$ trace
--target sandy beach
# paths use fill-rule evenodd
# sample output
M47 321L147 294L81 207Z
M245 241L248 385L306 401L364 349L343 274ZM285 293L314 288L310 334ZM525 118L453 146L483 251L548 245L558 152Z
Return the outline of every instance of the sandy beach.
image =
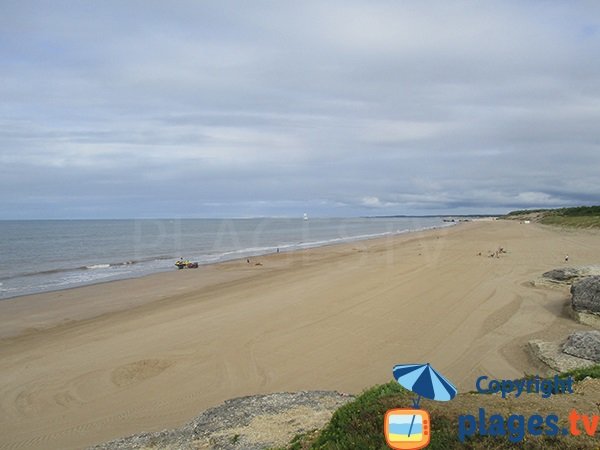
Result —
M565 265L564 256L568 253L571 265L599 263L600 234L596 231L569 230L505 221L463 223L455 227L289 253L284 253L210 266L1 301L0 310L0 448L70 449L83 447L133 433L179 426L206 408L233 397L260 393L321 389L357 393L371 385L390 381L393 364L429 362L463 390L472 390L477 376L484 374L499 378L512 378L541 370L524 349L528 339L563 337L572 329L587 329L566 317L564 311L568 290L534 287L529 282L545 271ZM500 247L506 250L498 259L486 256Z

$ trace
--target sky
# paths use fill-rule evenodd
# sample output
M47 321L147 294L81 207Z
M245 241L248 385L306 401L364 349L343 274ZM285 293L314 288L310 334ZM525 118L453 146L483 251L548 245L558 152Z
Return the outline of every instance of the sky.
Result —
M600 2L594 1L226 1L56 1L0 0L0 219L191 217L324 216L405 215L503 213L515 209L599 204L600 195Z

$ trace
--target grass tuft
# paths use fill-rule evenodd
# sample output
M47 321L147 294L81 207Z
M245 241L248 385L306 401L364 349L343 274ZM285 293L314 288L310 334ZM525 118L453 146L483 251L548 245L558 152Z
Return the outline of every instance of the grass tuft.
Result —
M387 449L383 433L383 417L388 409L400 407L400 404L410 408L413 394L403 388L395 381L374 387L366 391L349 404L343 406L335 412L330 422L312 445L311 449L328 450L355 449Z
M561 374L561 378L565 378L571 376L577 382L589 377L595 379L600 379L600 363L590 367L572 370Z

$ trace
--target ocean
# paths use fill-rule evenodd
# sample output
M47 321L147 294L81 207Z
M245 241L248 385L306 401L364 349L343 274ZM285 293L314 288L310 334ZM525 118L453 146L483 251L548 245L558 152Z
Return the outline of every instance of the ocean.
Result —
M403 217L399 218L378 218L278 219L268 218L252 219L68 220L0 221L0 299L74 287L112 280L137 277L162 271L177 270L173 263L180 257L205 265L245 257L308 248L446 226L441 217Z

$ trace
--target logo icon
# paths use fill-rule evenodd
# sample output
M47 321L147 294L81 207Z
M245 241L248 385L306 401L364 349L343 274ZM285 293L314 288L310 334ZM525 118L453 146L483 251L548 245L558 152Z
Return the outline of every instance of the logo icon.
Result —
M391 449L408 450L420 449L427 446L430 441L430 419L428 411L417 409L392 409L387 411L385 415L384 429L387 444Z
M457 390L452 383L436 371L428 364L414 364L396 365L393 369L394 377L400 385L416 394L417 398L413 400L413 409L391 409L386 412L384 423L384 433L388 446L393 449L406 450L417 450L425 447L430 443L431 425L429 413L419 408L421 397L438 401L449 401L456 396Z

